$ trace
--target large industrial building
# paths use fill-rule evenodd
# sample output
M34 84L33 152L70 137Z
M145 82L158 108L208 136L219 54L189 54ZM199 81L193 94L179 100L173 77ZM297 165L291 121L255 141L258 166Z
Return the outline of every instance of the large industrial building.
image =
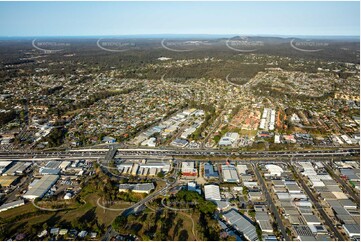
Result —
M38 198L42 198L57 181L59 178L59 176L57 175L44 175L43 177L34 184L33 185L23 196L24 198L32 200Z
M19 180L19 176L0 176L0 185L3 187L8 187L13 186L17 184Z
M29 168L27 167L30 167L32 163L30 162L18 162L11 166L5 173L4 171L3 175L13 176L16 175L20 175L24 174L25 170Z
M197 176L197 169L195 167L195 163L193 162L182 162L182 175L185 176Z
M235 166L231 165L222 165L221 168L222 170L223 182L231 182L238 183L240 181Z
M220 140L218 144L220 146L232 146L237 143L237 142L239 138L239 134L237 133L236 133L229 132L225 134Z
M144 176L154 176L158 174L160 172L165 172L165 173L169 172L170 168L170 164L157 161L158 162L151 161L147 161L145 164L144 161L141 163L123 163L117 166L118 171L122 174L128 174ZM139 162L141 161L136 161Z
M0 174L2 174L10 167L13 162L14 161L0 161Z
M9 202L11 203L6 203L0 206L0 212L6 211L10 209L15 208L20 206L25 205L25 204L24 200L16 200L18 201Z
M258 238L255 226L246 219L243 216L233 209L223 214L223 217L227 222L229 224L242 233L247 240L254 241L258 240Z
M218 185L205 185L204 188L205 198L206 200L215 201L220 201L221 199L220 190Z
M139 184L120 184L119 187L119 192L124 192L131 191L137 193L144 193L149 194L152 190L156 189L155 188L153 183L141 183Z
M207 162L204 166L204 178L208 179L217 178L219 177L218 172L214 170L214 166L212 164L208 163Z

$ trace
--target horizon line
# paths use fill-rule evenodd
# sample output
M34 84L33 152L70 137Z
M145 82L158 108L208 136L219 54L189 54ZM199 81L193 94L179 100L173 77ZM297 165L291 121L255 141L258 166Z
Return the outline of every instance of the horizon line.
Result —
M171 33L170 34L164 33L155 33L153 34L99 34L90 35L92 34L86 35L0 35L0 38L46 38L75 38L106 37L153 37L157 36L158 38L166 36L191 36L198 37L196 36L221 37L234 37L238 36L249 37L272 37L289 38L296 37L300 38L315 37L319 38L326 37L331 38L329 37L338 38L342 37L353 38L360 38L360 35L356 35L330 34L323 35L301 34L210 34L206 33L194 34L181 33L177 34Z

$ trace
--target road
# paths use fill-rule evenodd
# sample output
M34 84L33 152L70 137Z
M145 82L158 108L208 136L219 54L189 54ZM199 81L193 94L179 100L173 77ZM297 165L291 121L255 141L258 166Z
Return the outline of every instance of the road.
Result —
M317 199L310 190L308 186L306 185L304 180L299 175L294 169L292 165L288 166L292 168L289 168L292 170L297 178L297 179L301 184L304 190L313 203L316 208L324 219L325 223L332 231L335 237L340 241L347 241L347 239L342 236L342 235L337 229L332 221L327 215Z
M334 173L332 168L325 162L323 163L326 169L334 179L336 179L338 183L342 185L343 187L354 200L359 206L360 204L360 197L354 192L350 186L346 184L344 180L339 177L339 176Z
M245 159L254 157L257 158L274 158L291 157L300 158L331 157L360 156L360 147L353 148L338 148L327 150L297 151L258 151L238 152L216 149L138 149L118 149L113 151L118 154L114 157L135 156L169 156L178 157L182 156L199 157L206 156L210 157L241 158ZM0 152L0 160L14 160L23 161L61 159L104 159L105 155L111 153L108 149L78 149L80 150L52 151L12 151Z
M213 128L208 134L204 140L203 140L201 144L201 148L203 149L205 145L208 141L210 137L215 131L223 121L223 116L225 113L225 111L222 111L213 123Z
M286 241L291 241L291 239L288 235L284 226L282 220L269 192L264 181L262 176L258 170L257 167L257 165L253 165L254 170L258 180L259 181L261 182L262 190L265 194L266 199L269 207L273 213L276 219L278 226L280 229L282 234Z
M162 194L163 194L170 189L176 185L178 181L178 171L177 167L174 167L173 172L167 179L172 178L173 181L166 180L166 186L163 188L150 194L150 195L146 197L142 200L134 204L125 210L120 213L119 216L127 216L137 211L137 209L144 205L153 199ZM117 234L113 229L112 226L109 226L107 231L103 238L103 240L107 241ZM105 170L105 172L109 173L107 167L103 167L103 170ZM176 164L179 166L180 162Z

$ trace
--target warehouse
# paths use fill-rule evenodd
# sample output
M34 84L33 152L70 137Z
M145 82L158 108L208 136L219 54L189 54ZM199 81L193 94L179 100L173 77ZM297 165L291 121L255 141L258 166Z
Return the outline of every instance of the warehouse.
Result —
M187 146L189 142L187 140L178 138L176 139L172 142L171 143L172 146L183 148Z
M119 192L126 192L131 191L137 193L144 193L149 194L152 190L156 189L155 188L153 183L141 183L139 184L120 184L119 187Z
M301 190L299 186L295 184L287 184L286 187L288 189L289 193L301 193Z
M321 223L317 216L313 215L303 215L303 217L305 221L307 224L308 225L320 225Z
M24 200L18 200L16 201L4 204L0 206L0 212L1 212L14 208L21 206L25 204Z
M239 181L239 179L236 168L232 165L222 165L221 168L222 170L223 182L233 182L238 183Z
M245 238L251 241L255 241L259 239L258 238L255 226L251 223L235 210L233 209L228 212L223 214L224 219L232 226L239 231L242 232Z
M117 168L119 172L125 174L130 173L128 172L132 170L131 169L133 165L133 164L130 163L126 164L123 163L123 164L118 165Z
M155 176L157 173L157 168L152 167L154 168L149 168L149 176Z
M16 175L20 175L24 174L24 171L33 163L29 162L17 162L17 163L8 169L3 175L13 176Z
M46 165L45 167L47 168L54 169L58 168L62 162L63 161L49 161Z
M220 140L218 144L220 146L230 146L234 144L236 144L239 139L239 134L237 133L233 133L229 132L225 134Z
M155 168L160 170L164 172L169 172L170 168L170 165L165 163L159 162L148 162L145 164L140 164L140 168L150 168L148 169L153 168Z
M131 175L135 176L136 174L137 176L137 172L139 168L139 164L134 164L131 171Z
M19 179L19 177L17 176L0 176L0 183L1 187L5 187L5 188L16 185L18 183Z
M218 185L205 185L204 187L205 199L207 200L216 201L220 201L221 199L220 190Z
M281 175L283 171L283 170L280 166L272 164L269 164L265 165L265 166L269 172L270 175L273 176L281 176Z
M217 178L218 178L218 172L214 171L214 168L212 164L208 163L207 162L204 166L204 176L206 179Z
M54 169L50 168L42 167L39 171L41 175L56 175L60 173L60 169Z
M197 169L195 169L195 163L193 162L182 162L182 175L185 176L197 176Z
M273 231L273 229L270 223L271 220L267 212L263 211L257 211L255 216L256 220L260 227L262 231L262 232L267 233L272 233Z
M346 232L349 237L352 238L359 238L360 236L360 229L359 225L355 224L346 224L342 225L342 226Z
M0 161L0 174L2 174L10 167L13 162L14 161Z
M247 174L248 169L247 165L237 165L237 170L240 175L244 175Z
M65 171L69 166L69 164L70 166L72 162L70 161L63 161L59 166L58 168L62 170L63 171Z
M272 180L273 186L276 187L285 187L285 184L283 180Z
M33 200L34 199L38 198L42 198L57 181L59 178L59 176L57 175L45 175L24 194L26 195L23 195L24 198Z
M314 241L316 240L311 230L308 226L304 225L293 225L293 227L297 234L297 239L301 241Z

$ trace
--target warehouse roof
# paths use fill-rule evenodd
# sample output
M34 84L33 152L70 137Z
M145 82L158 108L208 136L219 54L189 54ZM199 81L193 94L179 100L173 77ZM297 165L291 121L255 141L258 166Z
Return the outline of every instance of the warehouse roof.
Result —
M17 207L25 204L24 200L18 200L13 202L7 203L6 203L0 206L0 211L5 211L11 208Z
M12 185L13 185L13 183L20 177L16 176L0 176L0 185L4 187L8 187Z
M238 230L242 232L247 239L254 241L254 240L258 240L258 236L257 235L255 226L246 219L243 216L233 209L228 212L223 214L223 215L228 222Z
M130 190L139 191L143 191L148 192L154 189L155 188L153 183L141 183L139 184L121 184L119 185L119 189Z
M264 166L267 168L271 175L275 175L280 176L283 171L283 170L280 166L272 164L268 164Z
M59 176L57 175L44 175L33 187L28 190L24 196L24 198L34 199L35 198L40 197L40 198L44 196L46 193L51 187L51 186L55 184L55 183L59 178Z
M221 166L222 170L223 180L226 182L239 182L239 179L236 168L232 165L223 165Z
M204 187L205 199L207 200L211 200L220 201L221 199L219 187L218 185L205 185Z
M17 163L8 169L5 173L5 174L10 175L16 175L14 174L19 173L22 174L31 164L31 162L25 162L27 163L21 162L17 162Z
M314 224L318 223L316 224L321 224L321 223L317 216L313 215L303 215L304 219L305 219L306 223L310 223Z

